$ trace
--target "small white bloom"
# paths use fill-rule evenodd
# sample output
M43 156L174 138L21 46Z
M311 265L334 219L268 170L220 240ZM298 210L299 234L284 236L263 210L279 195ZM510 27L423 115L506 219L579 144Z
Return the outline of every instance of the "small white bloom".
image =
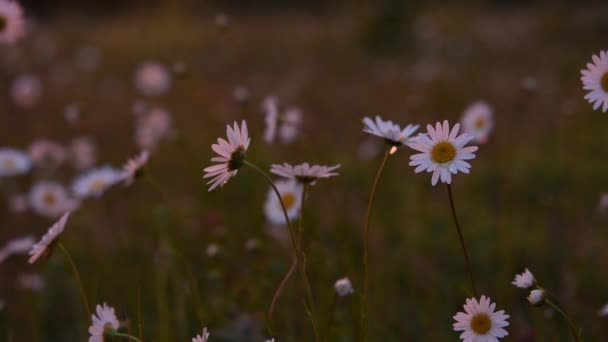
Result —
M493 110L490 105L483 101L478 101L465 108L461 121L464 133L468 134L473 137L472 141L480 143L484 143L486 142L494 124L493 114Z
M413 149L422 152L411 156L409 166L416 166L415 173L425 171L433 173L431 181L432 185L435 186L440 178L443 183L451 184L452 174L457 174L459 171L468 174L471 166L466 160L474 159L478 146L472 146L464 147L473 137L465 133L458 136L460 125L456 123L450 132L448 120L445 120L442 125L438 121L434 129L432 125L427 125L427 134L420 134L408 145Z
M29 196L30 208L40 215L51 218L56 218L68 211L73 211L78 205L77 201L70 198L66 189L60 183L49 181L42 181L35 184L30 191Z
M136 72L134 81L136 89L144 96L153 97L160 96L166 93L171 88L172 82L171 75L165 66L157 62L146 62L139 67Z
M72 140L69 147L69 151L71 156L71 160L75 168L79 170L86 170L92 167L96 164L97 160L97 152L95 144L91 138L85 137L79 137Z
M88 342L105 342L104 335L110 330L115 331L119 329L119 322L116 316L114 308L110 307L105 303L102 305L96 305L96 314L92 314L92 323L89 329L90 336Z
M265 142L270 144L273 143L277 135L282 143L292 143L299 134L302 118L302 111L298 108L294 107L288 108L282 113L280 112L279 105L279 99L275 96L269 96L264 100L262 105L265 115L265 125L264 138Z
M285 163L281 165L277 164L272 164L270 172L282 177L289 179L297 180L299 182L305 184L311 183L312 185L317 179L328 178L339 174L334 171L340 167L340 165L329 166L317 165L310 165L307 163L300 164L295 166Z
M31 236L26 236L24 237L16 238L9 241L0 251L0 264L13 255L20 254L25 254L31 249L35 242L34 238Z
M109 166L104 166L99 168L89 171L84 174L77 177L72 186L72 190L77 198L83 199L89 197L100 197L108 188L124 179L124 172Z
M587 69L581 70L581 80L583 84L583 89L588 91L585 97L593 106L594 111L602 106L602 111L605 112L608 110L608 53L605 51L601 51L599 55L593 55L592 58L593 63L587 63Z
M212 243L208 245L206 251L207 256L211 257L215 257L220 251L220 246L214 243Z
M459 337L466 342L476 342L480 341L489 342L493 342L508 335L508 332L503 328L509 325L507 321L510 315L505 315L505 310L495 311L496 304L491 302L490 297L482 296L478 303L477 298L472 298L466 299L466 304L463 305L465 312L458 312L453 318L457 322L453 324L454 331L464 331Z
M350 279L349 279L345 277L336 281L334 285L335 290L338 295L339 296L343 297L354 293L355 292L351 282Z
M54 224L49 228L47 232L38 243L34 244L29 252L30 257L28 261L31 265L36 261L45 253L52 247L52 245L63 231L64 231L70 212L67 212Z
M147 162L149 157L149 152L145 150L140 153L140 154L133 158L129 159L123 167L123 169L125 180L124 182L125 186L130 186L136 179L137 175Z
M161 108L157 107L150 109L144 114L138 115L135 129L135 140L136 144L140 149L152 151L156 149L160 142L168 136L172 128L172 120L169 112Z
M598 315L601 316L608 316L608 304L604 305L598 312Z
M544 299L545 298L545 294L544 290L540 289L536 289L532 290L527 298L531 305L540 305Z
M23 15L23 10L17 1L5 0L0 0L0 43L11 44L15 42L25 34L26 28L26 24Z
M68 156L65 148L58 143L44 139L37 139L28 147L28 155L35 166L46 168L53 168L58 166L66 160Z
M529 288L534 285L535 281L535 278L533 274L526 268L523 273L520 274L516 274L516 275L512 283L514 285L519 288L525 289Z
M251 140L248 134L246 122L242 121L240 129L235 121L232 127L227 125L227 135L228 141L218 137L218 143L212 145L212 149L220 156L211 159L211 161L219 164L210 166L204 169L205 174L202 179L211 178L211 180L206 184L210 184L209 192L219 186L223 186L229 179L237 174L238 169L244 165L245 155Z
M379 116L375 116L375 121L368 117L363 118L364 127L363 131L370 134L384 139L387 144L398 147L409 143L412 135L419 129L419 125L410 124L402 129L390 120L384 121Z
M24 74L17 77L13 82L11 86L11 97L17 106L23 109L30 109L35 107L40 101L42 94L42 83L39 77L32 74Z
M196 337L192 338L192 342L207 342L210 335L207 328L205 327L203 330L202 335L197 335Z
M0 177L6 177L19 175L27 173L30 169L32 164L30 158L24 153L18 150L10 148L0 148Z
M281 196L281 198L287 212L289 219L293 220L299 216L301 205L301 196L303 188L301 184L292 180L282 180L274 182ZM286 223L282 207L281 202L272 188L270 188L267 193L264 209L265 216L271 224L280 225L285 225Z
M39 274L33 273L26 273L20 274L17 278L17 284L18 288L25 290L30 290L36 292L42 292L45 287L45 283L43 278Z

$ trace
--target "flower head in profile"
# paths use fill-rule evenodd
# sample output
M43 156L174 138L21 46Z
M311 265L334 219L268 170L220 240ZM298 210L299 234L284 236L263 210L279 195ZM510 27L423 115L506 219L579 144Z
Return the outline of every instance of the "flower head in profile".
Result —
M606 112L608 109L608 51L601 51L599 55L593 55L592 58L593 63L587 63L587 69L581 70L581 80L583 84L583 89L588 91L584 98L593 105L593 109L596 110L601 107L602 112Z
M533 290L532 290L527 298L531 305L539 306L543 304L545 297L545 291L542 289L535 289Z
M210 335L207 328L205 327L203 330L202 335L198 335L193 338L192 337L192 342L207 342Z
M0 0L0 43L11 44L15 42L25 34L26 28L26 24L23 15L23 10L17 1L5 0Z
M68 211L72 211L78 206L78 202L70 197L66 189L59 183L51 181L40 181L33 186L29 194L29 206L37 214L50 218L56 218Z
M147 162L149 158L149 153L146 149L138 155L133 158L129 159L123 167L124 177L124 183L126 187L132 185L142 172L143 168Z
M49 228L47 232L42 238L39 242L34 244L29 252L30 257L28 261L31 265L41 257L41 256L45 254L50 253L60 234L64 231L70 212L66 212L60 219Z
M145 62L136 70L134 81L136 89L144 96L153 97L160 96L166 93L171 87L172 83L171 74L165 66L157 62Z
M310 165L307 163L300 164L295 166L285 163L281 165L277 164L272 164L270 172L272 173L285 178L295 180L303 184L314 184L318 179L327 178L338 175L338 172L333 172L341 166L339 165L330 166L316 165Z
M19 175L27 173L31 168L31 161L29 157L24 153L18 150L10 148L0 148L0 177L7 177Z
M475 298L466 299L466 304L463 305L465 312L458 312L453 318L457 322L453 324L454 331L463 331L459 338L467 342L488 341L495 341L508 335L508 332L503 328L509 325L507 321L510 315L505 315L505 310L495 311L496 304L491 302L490 298L482 295L479 301Z
M465 109L461 121L464 133L468 134L473 137L472 141L479 143L484 143L486 142L494 124L493 111L489 104L483 101L479 101L472 104Z
M88 342L105 342L106 340L104 337L118 330L120 326L118 319L113 308L104 303L103 305L96 305L96 313L91 316L92 322L89 328L89 332L90 336Z
M343 297L354 293L355 292L351 282L350 279L345 277L340 279L335 282L334 287L337 294L339 296Z
M0 264L2 263L11 256L17 254L22 254L26 253L31 249L35 242L34 238L31 236L22 237L13 239L6 243L4 247L0 249Z
M124 173L120 170L108 166L104 166L99 168L91 170L80 176L73 182L72 189L76 197L82 199L90 197L98 198L109 188L113 185L123 180L124 178Z
M598 315L601 316L608 316L608 304L604 305L598 312Z
M282 225L287 224L284 215L282 208L281 201L284 205L290 220L297 218L299 214L301 206L301 197L303 188L301 184L292 180L280 180L275 182L275 185L281 195L281 199L280 201L272 187L268 191L264 208L264 212L269 222L276 225Z
M211 178L207 184L210 184L209 191L211 191L217 187L222 186L232 177L236 175L238 170L244 165L245 159L245 153L249 146L251 140L248 133L246 122L242 120L241 127L235 121L233 126L227 125L227 135L228 141L222 138L218 138L218 143L212 145L212 148L219 156L212 158L211 161L218 164L204 168L204 179Z
M460 124L455 124L451 131L447 119L442 124L438 122L435 127L427 124L427 134L419 134L409 145L411 148L420 152L411 156L409 166L416 166L415 172L418 173L422 171L433 172L431 182L434 187L440 178L443 183L451 184L452 174L456 174L458 171L469 174L471 165L466 160L474 159L477 146L472 146L464 147L472 138L472 136L465 134L458 135Z
M378 116L375 116L375 121L368 117L363 118L364 129L362 130L365 132L383 139L389 146L399 147L403 145L407 145L410 141L411 137L418 129L419 125L410 124L402 129L391 121L389 120L385 121ZM392 152L393 154L396 149L393 149Z
M532 287L535 283L535 278L528 268L527 268L521 273L516 275L512 283L514 285L519 288L526 289Z
M294 107L287 108L282 113L279 107L279 102L277 96L269 96L264 101L262 105L265 115L265 125L264 138L265 142L270 144L274 142L277 136L277 134L282 143L292 143L299 134L302 117L302 113L301 109Z

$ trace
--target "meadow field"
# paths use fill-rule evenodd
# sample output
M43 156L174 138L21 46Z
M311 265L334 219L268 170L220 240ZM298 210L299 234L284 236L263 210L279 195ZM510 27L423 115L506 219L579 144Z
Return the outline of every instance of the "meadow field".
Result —
M32 25L20 41L0 47L0 147L32 152L31 144L44 138L72 151L57 165L35 165L21 176L0 177L0 249L13 239L30 235L37 242L62 215L45 215L15 203L39 181L56 181L71 190L75 177L104 164L119 169L142 150L137 134L144 116L155 110L169 113L168 130L150 150L149 160L132 185L115 184L100 195L83 198L73 207L61 240L81 274L82 289L92 309L103 302L115 308L123 333L145 341L189 341L208 327L211 341L361 341L364 229L370 190L386 149L383 140L364 132L362 118L380 116L401 125L419 124L418 134L444 119L456 125L469 105L483 100L492 108L494 127L477 151L469 174L453 174L451 190L479 295L486 295L510 316L505 341L574 341L563 316L549 305L531 306L526 291L512 285L515 275L529 268L581 331L585 341L608 341L608 318L599 313L608 300L608 197L601 199L608 190L608 116L586 101L580 73L607 46L608 6L598 2L559 4L544 2L524 6L448 5L434 3L416 7L395 36L383 42L382 33L394 26L376 22L364 9L346 5L318 11L291 7L251 11L212 7L192 12L174 5L139 7L104 15L66 11L47 17L28 17ZM388 159L376 191L369 231L369 290L367 294L367 341L457 341L461 333L453 330L454 316L473 295L445 184L431 185L431 173L415 173L409 158L418 151L402 145ZM53 245L52 253L30 265L27 252L0 259L0 341L88 341L91 322L66 255ZM303 228L302 246L321 337L315 338L307 312L302 276L296 271L278 299L272 323L267 312L275 291L292 264L294 253L286 225L270 223L263 210L270 196L268 181L247 164L223 186L210 191L203 171L217 155L211 147L220 138L226 139L226 126L245 119L251 139L245 159L268 173L273 163L340 165L335 176L309 185L300 218ZM293 141L265 141L267 97L277 96L281 111L293 107L301 111L301 124ZM133 78L145 62L161 63L170 75L170 84L157 94L144 93ZM15 93L15 79L32 74L39 82L35 100ZM77 137L94 145L89 165L75 165L72 154ZM353 282L354 294L338 296L333 284L346 276ZM127 341L127 337L111 336L106 341Z

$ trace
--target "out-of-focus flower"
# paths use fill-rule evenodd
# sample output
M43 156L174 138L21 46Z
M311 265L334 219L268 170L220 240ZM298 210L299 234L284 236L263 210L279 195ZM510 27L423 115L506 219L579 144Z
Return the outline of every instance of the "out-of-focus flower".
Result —
M255 238L249 238L245 243L245 249L250 252L257 250L259 246L259 241Z
M45 283L43 278L39 274L33 273L22 273L17 278L17 284L18 288L25 290L30 290L36 292L42 292L45 287Z
M489 104L483 101L477 101L466 108L463 114L461 121L464 133L468 134L473 137L472 141L480 143L485 143L494 125L493 111Z
M210 166L204 169L204 173L203 179L211 178L207 184L210 184L209 191L211 191L217 187L222 186L232 177L236 175L238 170L244 165L245 157L245 153L249 146L251 140L249 136L246 122L242 120L241 127L235 121L233 126L228 125L226 133L228 141L222 138L217 139L218 143L212 145L212 148L219 156L212 158L211 161L218 164Z
M128 160L126 164L123 166L124 178L124 182L125 186L129 186L133 184L138 177L149 158L149 152L145 150L139 154L135 157Z
M222 29L223 30L228 28L230 23L230 19L229 16L224 13L218 13L215 17L215 24L218 29Z
M42 82L38 76L31 74L24 74L17 77L13 82L11 86L11 96L15 104L19 107L25 109L30 109L36 106L40 101L42 94Z
M35 242L33 236L30 235L22 237L13 239L6 243L6 244L0 251L0 264L13 255L20 254L25 254L31 249Z
M160 96L166 93L171 88L172 82L171 75L164 65L157 62L145 62L137 69L134 80L136 89L144 96L153 97Z
M534 92L538 90L539 88L539 82L537 78L530 76L528 76L522 80L522 88L527 91L530 92Z
M608 193L604 193L600 195L600 199L598 205L598 209L600 213L605 213L608 209Z
M482 296L478 303L477 298L472 298L466 299L466 304L463 305L465 312L458 312L453 318L457 321L453 325L454 331L464 331L459 337L465 341L495 341L508 335L508 332L503 328L510 324L506 321L510 316L505 314L504 310L495 311L496 304L491 302L490 297Z
M51 218L56 218L68 211L72 211L76 209L78 205L78 201L70 198L66 189L60 183L49 181L40 181L33 186L29 194L29 198L30 208L35 212L40 215Z
M21 213L25 212L28 208L28 199L26 194L12 194L9 198L9 207L12 212L17 213Z
M188 71L188 65L183 61L178 61L173 64L173 72L177 75L185 75Z
M67 105L64 110L64 117L67 123L72 124L72 125L76 124L80 117L81 111L80 105L76 103L72 103L72 104Z
M115 313L115 309L111 307L104 303L101 305L96 305L96 313L92 315L92 323L89 328L89 332L90 336L88 342L102 342L106 341L105 337L118 330L120 326L119 322Z
M146 113L138 116L137 121L135 135L135 142L140 149L145 150L154 151L163 139L167 137L171 131L172 126L170 113L160 108L153 108Z
M28 172L31 168L31 161L29 157L24 153L18 150L11 148L0 148L0 177L9 177L24 174Z
M262 105L265 115L265 126L264 139L266 143L273 143L277 135L282 143L292 143L299 134L302 117L302 113L300 109L295 107L288 108L282 113L280 112L278 98L275 96L269 96L264 100Z
M599 108L605 113L608 108L608 53L605 51L600 51L600 55L593 55L592 58L593 63L587 63L587 69L581 70L581 80L583 84L583 89L588 91L585 97L593 106L594 111Z
M76 178L72 186L72 190L76 197L82 199L90 197L98 198L109 188L113 185L123 180L124 178L124 173L117 169L108 166L104 166L99 168L91 170Z
M75 63L77 67L86 72L93 72L98 68L102 61L102 57L101 53L95 45L87 44L78 48L75 55Z
M80 137L73 139L69 146L70 156L71 154L71 160L75 168L79 170L86 170L92 167L96 164L97 160L97 152L95 144L91 138L87 137Z
M452 174L456 174L458 171L469 174L471 165L466 160L474 159L478 146L472 146L464 147L472 138L472 136L465 134L458 135L460 124L455 124L451 131L447 120L445 120L442 127L441 123L437 122L434 129L432 125L427 125L427 134L420 134L408 145L413 149L422 152L411 156L409 166L416 166L415 173L425 171L433 173L431 181L434 187L440 178L443 183L451 184Z
M210 335L207 328L205 327L203 330L202 335L198 335L193 338L192 337L192 342L207 342Z
M395 147L399 147L403 145L407 145L410 141L412 135L419 129L419 125L410 124L402 129L391 121L390 120L384 121L378 116L376 116L375 121L368 117L363 118L364 127L363 131L372 135L382 138L389 145ZM390 151L394 153L395 149Z
M542 305L543 302L545 297L545 291L541 289L535 289L533 290L532 290L527 298L530 303L531 304L537 306Z
M516 274L512 284L519 288L525 289L529 288L533 286L535 282L535 278L533 274L531 273L529 269L526 268L523 273L517 274Z
M7 44L12 44L22 37L26 31L26 24L23 15L23 10L17 1L5 0L0 0L0 43Z
M55 223L49 228L47 232L38 243L34 244L29 252L30 257L28 261L31 265L35 262L43 255L49 253L60 234L64 231L70 212L67 212Z
M35 166L46 168L55 168L64 162L68 156L65 148L61 145L55 142L44 139L37 139L28 147L28 155Z
M249 100L250 96L250 93L248 88L244 86L239 86L234 89L233 94L234 99L239 103L243 103Z
M217 256L220 251L220 246L214 243L212 243L207 246L206 253L208 257L213 257Z
M343 297L354 293L355 292L351 282L350 279L345 277L340 279L335 282L334 287L337 294L339 296Z
M598 315L601 316L608 316L608 304L604 305L598 312Z
M143 115L147 113L148 112L150 108L148 104L145 100L140 99L136 99L132 106L132 113L137 116Z
M303 188L301 184L292 180L281 180L274 183L281 195L281 199L284 205L290 220L293 220L298 217L301 206L301 196ZM283 225L287 224L282 208L281 202L272 188L270 188L267 193L264 209L265 216L271 224L279 225Z
M272 164L270 172L282 177L295 180L303 184L314 184L319 179L328 178L339 174L337 172L333 172L341 166L339 165L330 166L316 165L312 165L305 163L293 166L284 162L282 165L276 164Z

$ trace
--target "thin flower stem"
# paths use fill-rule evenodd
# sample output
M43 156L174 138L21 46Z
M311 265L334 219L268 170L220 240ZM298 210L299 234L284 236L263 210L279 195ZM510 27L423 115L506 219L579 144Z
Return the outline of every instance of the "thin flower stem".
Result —
M466 261L468 274L469 276L474 297L477 298L477 291L472 271L472 269L468 253L463 236L457 217L453 198L451 186L448 182L447 186L449 198L453 219L455 223L457 230L460 242L464 255Z
M116 332L113 332L109 334L113 336L128 338L126 339L138 342L142 342L143 341L134 336L128 334Z
M334 295L331 302L329 310L329 314L327 328L327 333L325 341L329 342L331 338L331 334L333 326L334 318L338 296L334 291Z
M369 278L369 234L372 210L375 197L380 178L390 155L391 148L388 148L385 153L383 159L377 172L375 178L370 194L365 219L363 246L363 254L364 273L363 277L364 281L363 290L361 296L360 325L360 341L365 342L367 338L368 302Z
M79 289L81 298L89 319L91 319L92 316L89 304L79 272L71 255L65 246L58 240L57 245L62 252L64 254L70 265L76 281L77 286Z
M574 339L578 342L583 342L583 339L581 335L581 331L582 330L577 327L576 326L565 312L561 309L560 305L547 298L545 298L546 303L548 304L552 307L558 312L559 312L566 321L569 326L572 335Z
M269 322L274 313L276 305L276 303L288 281L291 277L297 268L298 262L297 257L294 257L290 268L280 283L279 287L278 287L273 296L268 312L268 317ZM271 335L275 335L273 331L271 331ZM273 327L270 329L273 330Z

